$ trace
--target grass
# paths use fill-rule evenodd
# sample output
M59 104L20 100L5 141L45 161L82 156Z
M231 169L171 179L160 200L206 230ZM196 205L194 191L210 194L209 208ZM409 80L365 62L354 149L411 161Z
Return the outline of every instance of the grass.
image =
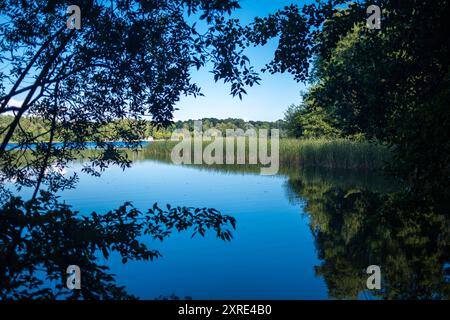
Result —
M311 167L315 168L373 170L381 169L385 163L389 161L391 156L389 150L386 146L380 144L363 141L354 141L346 139L337 139L333 140L319 139L280 139L280 166L288 166ZM156 141L151 143L145 148L144 153L146 157L157 159L165 159L170 158L171 149L179 142L173 141ZM203 147L211 143L204 141ZM248 153L248 146L246 149Z
M383 145L366 141L354 141L346 139L338 139L334 140L318 139L299 140L295 139L282 139L280 143L280 163L293 163L305 167L317 167L333 169L381 169L390 159L390 153L388 148Z

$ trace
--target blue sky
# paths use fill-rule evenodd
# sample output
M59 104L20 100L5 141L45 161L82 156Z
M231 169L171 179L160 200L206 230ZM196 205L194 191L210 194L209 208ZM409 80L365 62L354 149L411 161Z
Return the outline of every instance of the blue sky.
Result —
M201 87L204 97L188 97L182 96L181 101L175 106L179 109L174 114L174 120L198 119L203 117L228 118L241 118L245 120L259 120L272 121L284 118L284 111L292 104L298 104L301 100L301 93L306 90L305 84L296 82L291 74L275 74L259 73L262 80L260 84L250 88L245 88L248 94L243 96L242 102L237 96L233 98L230 94L230 86L222 81L215 83L213 77L208 68L192 72L192 80ZM301 5L307 2L314 2L314 0L239 0L242 8L233 12L232 17L240 19L243 24L250 23L255 16L263 17L293 3ZM278 41L274 39L263 47L250 48L246 53L255 69L259 70L272 60ZM24 95L19 95L10 101L10 105L20 106Z
M301 92L306 90L305 84L296 82L291 74L260 74L262 79L261 84L248 89L241 102L238 97L233 98L230 94L230 86L222 81L215 83L212 74L205 68L193 73L192 80L201 86L204 97L183 97L177 105L178 111L174 113L175 120L197 119L202 117L229 118L242 118L246 120L260 120L273 121L283 118L284 112L290 104L298 104L301 100ZM241 0L240 4L242 8L234 12L232 16L238 18L244 23L251 22L255 16L264 16L293 3L301 5L306 1L282 0ZM246 53L257 71L272 59L278 42L274 40L263 47L253 48Z

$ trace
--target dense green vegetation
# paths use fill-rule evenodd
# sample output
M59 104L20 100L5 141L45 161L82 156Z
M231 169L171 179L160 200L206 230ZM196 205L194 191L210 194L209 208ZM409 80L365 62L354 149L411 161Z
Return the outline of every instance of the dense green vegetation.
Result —
M177 121L167 126L159 126L148 120L143 120L139 121L133 120L121 120L111 121L101 126L102 137L106 137L108 140L123 139L122 131L135 129L134 134L136 140L142 140L152 136L155 140L170 139L174 130L179 129L186 129L190 131L194 130L194 121L201 121L203 130L218 129L224 136L227 129L253 129L257 130L262 129L279 129L281 138L286 136L285 129L285 122L282 120L272 122L268 121L245 121L241 119L233 118L224 119L208 118L204 118L196 120ZM21 130L15 133L10 140L11 143L21 141L23 135L27 135L31 137L37 137L35 141L48 141L51 133L47 130L51 122L35 116L28 117L22 117L20 121ZM3 128L7 128L14 118L10 115L0 116L0 140L4 137ZM92 130L90 135L89 130L85 130L84 136L88 139L95 140L99 136L98 132ZM63 141L65 136L56 131L54 141ZM93 122L91 126L96 126Z
M282 137L286 136L285 129L285 122L281 120L271 122L269 121L246 121L242 119L234 118L221 119L213 118L203 118L195 120L190 119L183 121L180 120L175 122L169 126L165 127L152 126L150 122L147 124L148 129L147 131L148 135L156 139L170 139L174 130L179 129L185 129L191 132L194 130L194 121L201 121L203 130L215 129L221 132L224 137L227 129L240 129L244 130L253 129L257 130L262 129L269 130L269 135L271 129L279 129L281 138Z
M309 106L306 101L305 104L289 106L285 113L285 126L288 136L296 138L326 138L330 139L344 136L342 132L327 118L323 108L319 107L313 108Z
M387 143L392 146L395 156L390 173L414 185L416 189L429 194L440 193L435 199L449 198L447 185L450 174L450 145L446 133L449 128L449 74L450 70L449 57L450 45L447 36L443 32L449 5L441 1L410 1L402 4L384 0L380 4L385 7L382 31L369 30L359 18L358 13L364 10L366 3L350 5L346 8L336 8L317 36L317 51L313 60L313 72L309 79L311 85L300 107L290 111L288 119L295 119L287 126L297 137L317 132L325 136L339 136L373 139Z
M331 140L323 139L303 139L299 140L293 139L282 139L280 142L280 158L281 162L298 164L304 167L314 167L344 169L377 169L381 170L390 160L390 152L387 147L379 144L371 143L364 141L354 141L347 139L335 139Z
M322 139L281 139L279 144L280 156L280 164L289 164L290 166L309 167L343 169L376 169L381 170L390 159L391 155L389 150L386 146L362 141L354 141L346 139L336 139L332 140ZM147 145L144 152L149 157L157 159L169 159L174 146L179 142L176 141L156 141ZM248 161L248 140L246 140L246 156ZM203 148L212 142L210 141L203 141ZM225 153L225 142L224 145L224 155Z

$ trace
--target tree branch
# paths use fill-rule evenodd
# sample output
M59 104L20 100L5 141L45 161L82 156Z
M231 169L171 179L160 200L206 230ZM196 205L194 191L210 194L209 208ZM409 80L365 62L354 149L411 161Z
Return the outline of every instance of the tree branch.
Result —
M33 65L37 59L41 54L50 44L56 37L57 35L65 29L65 27L62 27L43 44L30 61L25 69L21 74L11 89L9 94L6 96L1 98L2 102L0 108L0 114L3 113L3 109L7 106L7 104L12 97L16 95L17 95L16 91L18 87L30 70Z

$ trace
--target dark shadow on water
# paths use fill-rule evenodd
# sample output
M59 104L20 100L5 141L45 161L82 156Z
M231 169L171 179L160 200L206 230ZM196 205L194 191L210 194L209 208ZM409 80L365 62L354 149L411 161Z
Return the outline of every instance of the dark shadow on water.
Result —
M311 176L307 174L301 177L290 177L287 186L290 196L295 195L306 200L305 210L309 217L311 231L314 237L317 253L322 262L315 269L316 275L324 278L328 288L329 297L336 299L355 299L367 293L366 281L369 276L365 271L369 265L380 265L382 278L381 289L370 291L370 296L383 299L450 299L450 248L449 244L450 222L448 215L436 211L422 202L414 194L410 194L388 188L383 190L380 184L372 186L363 183L359 185L352 179L324 179L323 175Z

